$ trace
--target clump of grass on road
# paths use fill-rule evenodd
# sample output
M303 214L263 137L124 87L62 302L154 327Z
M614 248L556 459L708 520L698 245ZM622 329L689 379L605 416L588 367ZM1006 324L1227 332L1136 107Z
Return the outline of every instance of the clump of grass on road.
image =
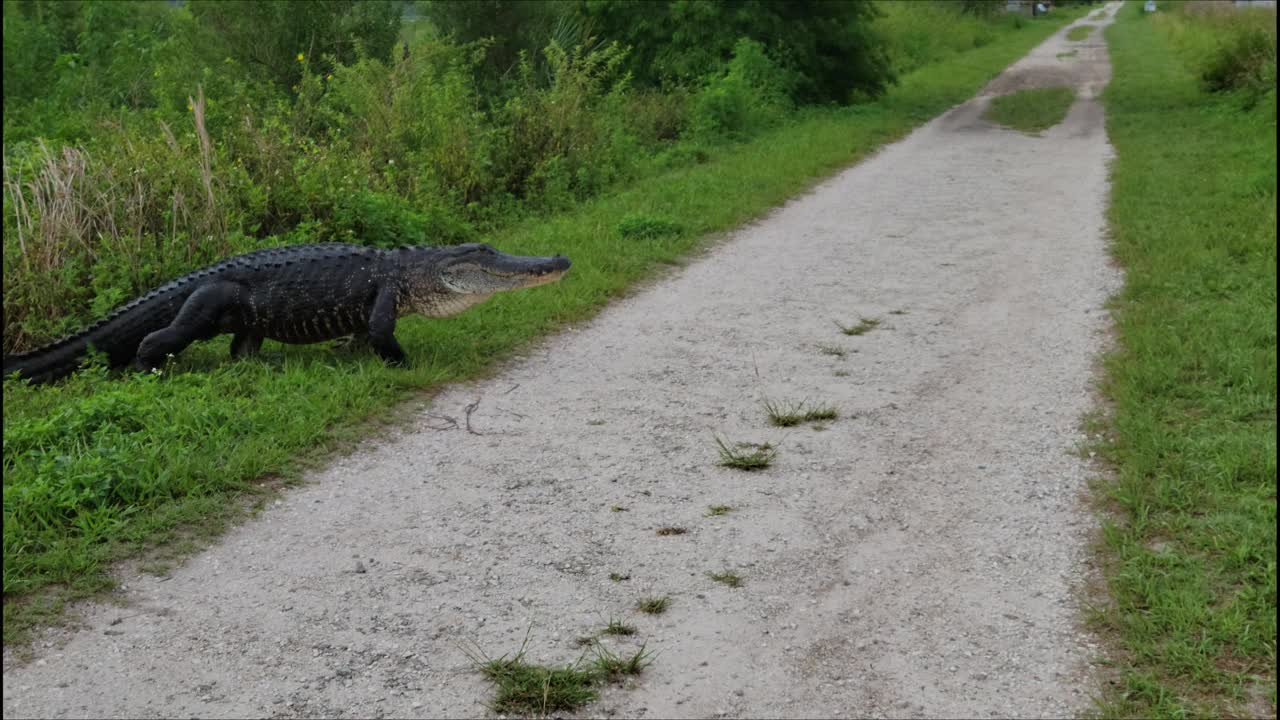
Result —
M1030 134L1037 134L1062 122L1075 99L1075 89L1065 87L1036 88L1018 91L994 98L984 116L989 121Z
M668 608L670 604L670 600L669 596L660 596L656 597L650 597L641 599L637 604L637 609L644 613L656 615L664 613Z
M838 412L833 406L825 404L816 404L812 405L806 401L780 401L765 399L763 404L771 425L779 427L791 427L806 422L833 420L838 419Z
M291 479L350 440L373 431L399 402L445 382L474 377L545 332L589 318L627 288L683 256L717 233L750 221L831 173L860 159L972 95L996 73L1070 19L1066 15L1022 25L1011 22L968 49L904 75L883 99L846 108L815 110L748 142L709 150L707 161L651 176L558 214L526 218L496 231L488 240L501 249L524 254L562 253L574 259L574 271L556 285L500 298L450 320L405 319L396 329L413 367L395 370L364 354L338 358L325 346L286 346L275 359L228 362L228 338L197 344L183 353L163 377L86 372L53 386L35 388L7 381L4 388L4 643L20 639L31 626L55 618L65 601L110 588L110 565L191 530L204 534L243 515L236 497L262 492L258 480L273 475ZM680 230L653 241L620 241L619 232L654 233L656 225L638 221L619 226L627 216L661 220Z
M1271 87L1252 110L1249 88L1216 96L1201 88L1200 69L1176 50L1190 33L1212 34L1214 18L1147 17L1124 11L1108 32L1114 75L1104 95L1108 135L1116 150L1109 218L1115 256L1126 272L1126 286L1113 305L1118 347L1107 357L1105 391L1112 409L1096 448L1111 466L1111 474L1095 484L1105 523L1098 551L1110 598L1096 609L1094 623L1108 642L1116 679L1100 701L1103 717L1275 717L1276 679L1276 346L1276 120L1274 12L1256 19L1270 24ZM1232 15L1222 23L1244 23L1247 17Z
M708 573L708 577L714 581L725 585L731 588L739 588L743 586L744 582L743 578L737 574L731 571L718 572Z
M1069 41L1083 41L1088 37L1097 26L1089 24L1082 24L1069 29L1066 36Z
M598 686L604 682L615 681L627 676L640 674L651 663L652 654L643 646L630 655L620 655L600 646L590 638L580 638L578 645L592 647L596 657L590 662L583 658L576 663L556 666L535 665L525 661L526 646L511 658L485 659L477 653L472 653L472 659L479 671L495 685L496 695L488 707L497 714L545 717L555 713L572 712L598 699Z
M751 471L767 468L777 456L777 449L771 443L735 443L732 447L720 438L715 437L721 459L719 465L740 470Z
M878 327L882 321L878 319L870 318L861 318L857 324L849 326L837 322L837 325L841 330L843 334L851 336L860 336Z

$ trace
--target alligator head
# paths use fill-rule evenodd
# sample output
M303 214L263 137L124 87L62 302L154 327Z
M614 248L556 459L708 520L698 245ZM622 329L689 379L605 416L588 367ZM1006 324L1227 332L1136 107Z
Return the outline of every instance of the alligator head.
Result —
M448 317L485 300L495 293L538 286L559 280L571 266L569 259L562 256L520 256L503 253L486 244L472 243L445 248L432 248L437 251L429 260L416 265L417 272L409 272L408 302L401 312L416 312L432 317Z

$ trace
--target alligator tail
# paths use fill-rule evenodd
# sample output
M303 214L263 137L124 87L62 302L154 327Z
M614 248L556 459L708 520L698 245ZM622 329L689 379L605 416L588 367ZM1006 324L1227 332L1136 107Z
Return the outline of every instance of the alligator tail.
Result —
M109 365L114 368L126 366L134 360L138 346L146 335L171 323L186 297L193 289L190 282L174 281L118 308L105 318L77 333L42 347L3 357L3 376L7 378L16 372L20 378L29 380L34 384L52 382L68 375L78 369L91 348L106 354Z

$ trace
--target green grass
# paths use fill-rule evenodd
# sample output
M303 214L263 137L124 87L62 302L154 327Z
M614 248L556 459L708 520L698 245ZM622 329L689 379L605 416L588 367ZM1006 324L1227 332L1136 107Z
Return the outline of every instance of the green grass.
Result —
M634 626L629 625L617 619L611 619L601 633L605 635L616 636L631 636L636 634L637 630Z
M838 418L838 412L833 406L825 404L812 405L805 401L778 401L766 399L763 404L771 425L779 427L790 427L798 425L804 422L813 422L834 420Z
M950 61L906 74L884 99L847 108L807 111L789 124L751 141L714 150L706 163L674 169L553 216L527 219L486 238L500 249L527 254L562 253L573 259L575 268L558 284L500 297L450 320L405 319L396 331L414 366L404 370L387 368L369 354L336 354L325 346L266 347L277 356L246 362L229 362L227 338L192 346L161 377L88 372L55 386L36 388L4 384L4 642L20 639L31 624L50 620L65 601L111 587L108 564L169 540L185 528L240 518L236 497L261 493L257 480L274 475L290 479L398 414L391 411L445 382L482 376L531 340L564 325L585 320L632 286L724 231L761 216L771 208L967 98L1002 69L1072 17L1065 14L1004 33ZM483 406L472 421L484 424Z
M708 577L713 581L718 582L732 588L739 588L744 585L744 581L742 577L731 571L723 571L721 572L708 573Z
M734 510L733 506L723 505L709 505L705 516L710 517L721 516L726 515Z
M1075 99L1075 90L1069 87L1052 87L1022 90L994 98L984 116L989 121L1030 134L1037 134L1063 121Z
M659 597L652 597L644 598L637 602L637 609L642 612L655 615L664 613L669 607L671 599L667 596L661 596Z
M870 318L861 318L857 324L851 326L847 326L837 322L837 326L839 327L843 334L851 336L859 336L865 334L878 327L882 321L878 319Z
M724 467L747 471L761 470L770 466L777 455L777 450L771 443L752 443L740 442L731 446L718 437L715 437L720 458L719 464Z
M1108 597L1094 612L1093 622L1107 640L1116 678L1098 708L1104 717L1274 717L1276 653L1276 89L1251 111L1239 95L1208 95L1157 20L1126 9L1106 32L1114 67L1114 77L1104 96L1108 134L1117 154L1113 165L1110 222L1115 256L1127 273L1126 287L1113 305L1119 347L1107 357L1105 391L1110 407L1097 448L1113 469L1095 488L1103 507L1104 531L1098 546Z
M1066 36L1069 41L1083 41L1092 33L1096 26L1088 24L1083 24L1072 28L1068 31Z
M588 662L585 657L575 663L557 666L534 665L525 661L526 645L514 656L489 660L474 652L472 658L479 672L495 684L495 698L488 706L494 713L543 717L556 713L569 712L585 706L598 698L598 686L606 682L619 680L627 676L640 674L652 662L652 654L642 646L635 653L623 656L595 644L592 638L579 638L578 645L592 647L596 658Z

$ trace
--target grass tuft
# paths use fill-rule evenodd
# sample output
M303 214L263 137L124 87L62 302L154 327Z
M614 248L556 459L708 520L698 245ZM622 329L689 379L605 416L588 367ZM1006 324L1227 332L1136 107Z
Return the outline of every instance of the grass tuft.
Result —
M726 515L735 509L732 506L724 505L710 505L706 513L707 517L721 516Z
M663 596L659 597L650 597L641 599L637 604L637 609L642 612L655 615L664 613L668 608L670 604L670 600L669 596Z
M712 580L726 585L731 588L741 588L744 584L744 578L731 571L724 571L722 572L708 573L708 577Z
M852 336L860 336L878 327L882 321L878 319L868 318L861 318L856 325L848 326L838 322L835 323L845 335Z
M637 629L633 626L629 625L617 619L611 619L606 626L601 632L606 635L615 636L631 636L637 633Z
M838 418L838 411L832 406L824 404L818 405L809 405L807 401L777 401L766 399L763 403L771 424L778 427L790 427L798 425L804 422L834 420Z
M771 444L737 443L732 448L717 436L715 439L719 450L721 466L748 471L752 471L767 468L777 456L777 449Z
M688 532L686 528L671 526L665 526L657 529L656 534L660 536L670 536L683 535Z
M819 353L825 355L836 357L844 360L847 356L849 351L841 347L827 344L820 344L816 346Z

